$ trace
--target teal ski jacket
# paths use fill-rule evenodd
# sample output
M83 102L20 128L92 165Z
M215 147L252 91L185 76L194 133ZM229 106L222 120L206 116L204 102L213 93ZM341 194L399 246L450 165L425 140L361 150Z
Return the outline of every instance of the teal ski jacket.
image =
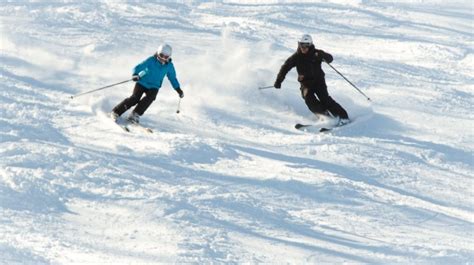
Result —
M155 56L151 56L133 68L133 75L137 75L141 72L144 71L145 74L137 81L138 83L147 89L155 89L160 90L164 78L166 75L172 86L176 91L180 86L176 76L176 72L173 64L170 57L168 63L162 64Z

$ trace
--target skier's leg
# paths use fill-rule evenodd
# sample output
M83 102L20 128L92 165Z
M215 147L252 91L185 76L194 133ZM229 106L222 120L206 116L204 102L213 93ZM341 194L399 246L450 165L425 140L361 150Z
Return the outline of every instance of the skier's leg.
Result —
M145 97L142 98L138 103L134 110L134 112L141 116L143 114L156 98L158 91L158 89L146 89L145 92Z
M138 103L143 94L145 89L140 85L136 83L132 94L130 97L125 99L115 107L113 108L113 112L117 114L120 116L130 108Z
M315 114L325 114L326 109L321 103L314 95L314 91L304 86L301 86L300 89L301 90L301 94L309 110Z
M348 115L346 111L343 107L330 97L328 93L326 84L324 83L320 85L319 85L317 89L316 90L316 94L318 98L323 105L327 107L327 108L333 115L342 119L349 119Z

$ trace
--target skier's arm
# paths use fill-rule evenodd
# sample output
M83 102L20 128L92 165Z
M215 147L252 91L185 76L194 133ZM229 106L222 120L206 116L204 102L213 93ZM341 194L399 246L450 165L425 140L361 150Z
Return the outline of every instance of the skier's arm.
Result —
M167 77L168 79L171 83L176 92L178 93L181 98L184 97L184 94L181 88L176 76L176 72L173 64L170 61L170 66L168 71L167 73Z
M333 56L331 54L327 53L322 50L317 50L317 57L322 61L326 61L324 62L331 63L333 60Z
M287 59L280 69L275 82L275 88L279 88L281 87L281 83L283 82L285 78L287 73L294 67L296 66L296 57L294 54Z
M133 74L131 75L135 76L138 76L140 72L146 69L148 65L149 61L153 59L153 57L150 57L148 58L136 66L135 66L133 70Z
M176 76L176 72L173 64L170 61L170 65L169 68L167 72L167 77L170 82L171 82L172 86L175 90L178 88L180 88L180 85L178 81Z

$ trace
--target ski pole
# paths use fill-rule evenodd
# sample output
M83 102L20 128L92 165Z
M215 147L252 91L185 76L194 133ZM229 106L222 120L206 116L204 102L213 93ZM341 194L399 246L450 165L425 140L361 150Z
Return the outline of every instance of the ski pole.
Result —
M179 98L178 105L176 113L179 114L180 112L180 106L181 98Z
M341 73L336 69L329 63L325 61L332 69L342 77L351 85L360 93L364 96L365 96L367 100L371 101L371 99L366 95L350 81Z
M128 82L133 81L133 77L132 79L130 79L120 82L106 86L102 87L89 91L78 94L69 97L72 99L76 97L94 92L108 88L121 84ZM138 74L138 78L140 78L147 74L148 70L148 68L146 68L146 69L139 72Z
M77 97L94 92L108 88L121 84L132 81L134 79L130 79L128 80L127 80L113 84L107 86L101 87L96 89L81 93L71 96L69 97L72 99L76 97Z
M271 86L258 87L259 90L273 88L274 86L273 85Z

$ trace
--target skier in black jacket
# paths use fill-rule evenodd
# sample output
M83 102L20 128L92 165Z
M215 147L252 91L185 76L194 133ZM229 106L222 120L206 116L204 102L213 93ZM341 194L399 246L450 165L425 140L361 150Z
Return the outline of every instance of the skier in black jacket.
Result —
M321 67L323 61L330 63L333 61L332 55L314 47L312 39L310 35L304 34L298 42L298 47L296 52L288 58L282 66L277 76L274 87L280 89L283 81L286 75L292 68L296 66L300 85L301 94L311 112L317 115L329 115L329 113L338 118L340 125L350 122L347 112L335 101L329 96L325 79L325 75Z

